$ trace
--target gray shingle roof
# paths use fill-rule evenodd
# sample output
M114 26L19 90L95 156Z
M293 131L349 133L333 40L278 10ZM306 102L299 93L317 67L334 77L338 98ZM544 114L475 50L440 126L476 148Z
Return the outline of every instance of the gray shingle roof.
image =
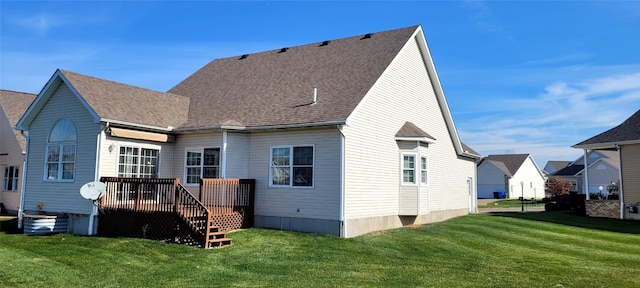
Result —
M84 75L68 71L59 70L91 107L103 119L108 119L131 123L140 124L158 127L179 126L186 121L189 102L188 97L150 90Z
M414 124L410 122L406 122L395 135L397 137L425 137L430 139L437 140L436 139L418 127Z
M490 161L495 164L500 163L503 165L496 165L504 171L507 176L513 176L524 162L529 156L529 154L499 154L495 155L489 155L482 160L479 165L481 165L486 161Z
M382 73L418 28L418 25L400 29L328 41L240 56L214 60L171 89L170 93L191 97L188 120L182 128L213 127L226 125L233 126L254 127L284 125L303 125L307 124L345 121ZM314 88L317 88L317 102L312 106Z
M639 110L619 125L613 128L595 136L581 142L572 147L580 148L580 146L600 144L611 143L615 143L631 141L640 141L640 110Z
M35 94L26 93L13 91L0 89L0 105L7 117L12 127L15 127L18 121L36 97ZM24 152L26 144L25 138L21 136L19 131L14 131L17 139Z
M577 165L571 165L563 168L551 174L551 176L574 176L583 170L584 170L584 165L580 164L575 164Z

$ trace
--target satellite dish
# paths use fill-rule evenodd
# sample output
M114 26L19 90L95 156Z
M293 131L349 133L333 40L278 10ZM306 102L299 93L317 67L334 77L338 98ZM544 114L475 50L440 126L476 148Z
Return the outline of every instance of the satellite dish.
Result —
M83 198L90 200L96 200L103 196L106 189L106 184L103 183L98 181L94 181L84 184L80 189L80 193Z

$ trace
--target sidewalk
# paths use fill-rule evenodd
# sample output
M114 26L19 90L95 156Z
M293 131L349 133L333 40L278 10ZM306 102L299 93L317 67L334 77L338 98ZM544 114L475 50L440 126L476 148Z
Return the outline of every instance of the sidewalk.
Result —
M502 212L522 212L522 207L498 207L494 208L478 208L479 213ZM537 207L530 204L524 204L524 212L538 212L545 211L544 207L544 203L537 203ZM499 201L496 199L477 199L477 206L484 206L492 202Z

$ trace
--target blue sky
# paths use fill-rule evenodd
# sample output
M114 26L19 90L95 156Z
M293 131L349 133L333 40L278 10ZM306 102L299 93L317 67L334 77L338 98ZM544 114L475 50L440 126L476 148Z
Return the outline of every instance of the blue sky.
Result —
M531 153L542 169L547 160L575 160L583 152L570 146L617 125L640 108L640 2L630 1L275 1L0 1L0 88L37 94L57 68L164 92L213 59L387 30L421 24L461 139L481 154Z

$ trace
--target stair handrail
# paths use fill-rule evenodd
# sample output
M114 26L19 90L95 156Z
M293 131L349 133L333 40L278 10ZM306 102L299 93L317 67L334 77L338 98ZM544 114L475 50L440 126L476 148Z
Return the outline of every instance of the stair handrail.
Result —
M202 237L202 246L206 248L210 234L209 224L212 219L212 215L205 205L204 205L180 183L177 183L175 190L175 207L174 209L176 213L181 219L185 221L193 233ZM195 223L197 218L206 219L206 222L200 227Z

